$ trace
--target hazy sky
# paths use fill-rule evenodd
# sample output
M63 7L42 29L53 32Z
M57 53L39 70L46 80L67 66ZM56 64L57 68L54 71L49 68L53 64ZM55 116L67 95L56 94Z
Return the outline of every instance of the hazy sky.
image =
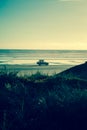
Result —
M31 49L87 49L87 0L0 0L0 48L6 48Z

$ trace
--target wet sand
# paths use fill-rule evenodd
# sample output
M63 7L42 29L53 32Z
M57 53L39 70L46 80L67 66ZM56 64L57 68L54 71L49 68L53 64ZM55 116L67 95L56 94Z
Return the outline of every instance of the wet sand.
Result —
M23 75L27 75L30 74L30 75L35 73L39 71L40 72L44 74L46 74L50 75L59 73L63 71L72 67L74 66L72 65L53 65L45 66L31 65L0 65L0 71L18 71L19 74L23 76Z

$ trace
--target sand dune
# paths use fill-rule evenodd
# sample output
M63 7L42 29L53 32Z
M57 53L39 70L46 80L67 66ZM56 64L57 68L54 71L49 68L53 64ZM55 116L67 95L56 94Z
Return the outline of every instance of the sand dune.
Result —
M71 76L76 77L83 79L87 79L87 62L83 63L85 64L81 64L70 68L62 72L60 72L61 77L63 74L63 76L66 75L67 77L71 75Z

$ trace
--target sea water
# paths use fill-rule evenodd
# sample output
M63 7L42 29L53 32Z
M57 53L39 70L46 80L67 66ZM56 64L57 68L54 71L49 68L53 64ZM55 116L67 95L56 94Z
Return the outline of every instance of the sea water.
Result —
M36 62L40 59L44 59L47 63L48 61L49 65L76 65L86 62L87 58L87 50L26 50L10 49L0 49L0 64L22 64L26 65L24 64L31 65L36 65Z

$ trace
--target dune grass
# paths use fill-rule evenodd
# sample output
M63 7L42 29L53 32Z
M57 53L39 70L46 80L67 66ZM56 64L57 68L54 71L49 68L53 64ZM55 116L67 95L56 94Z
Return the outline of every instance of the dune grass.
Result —
M65 76L63 77L57 75L51 76L45 75L38 72L36 74L28 75L23 77L19 76L17 76L17 72L11 72L3 71L5 72L0 72L0 130L52 130L78 130L82 129L83 130L87 129L87 124L86 126L87 120L87 80L85 80L78 78L72 76L72 78L69 78Z

